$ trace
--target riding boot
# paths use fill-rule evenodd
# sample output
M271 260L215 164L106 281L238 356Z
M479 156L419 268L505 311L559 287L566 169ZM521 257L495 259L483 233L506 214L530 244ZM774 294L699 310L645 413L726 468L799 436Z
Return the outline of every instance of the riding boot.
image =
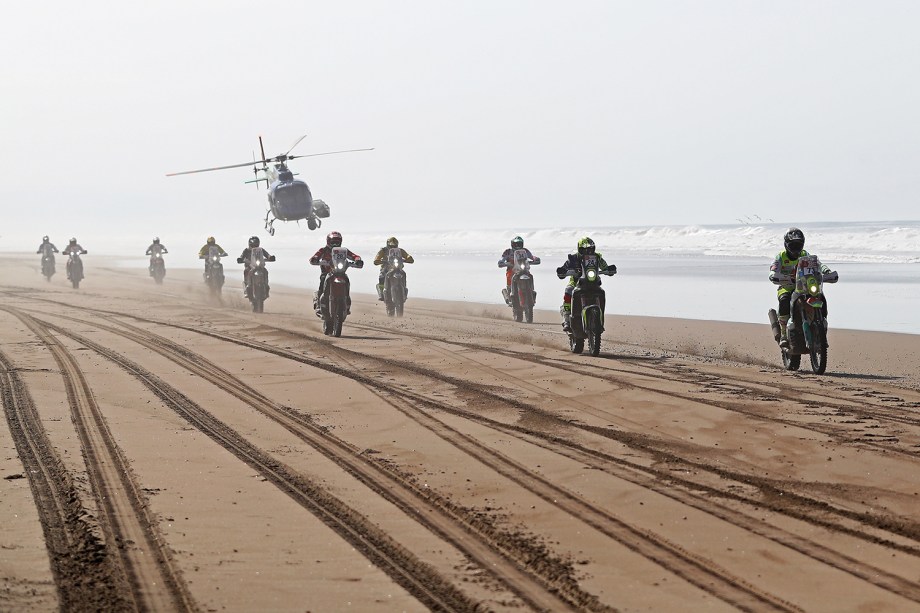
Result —
M384 284L377 284L376 287L378 294L378 301L383 301L384 299L383 292L384 288Z
M788 322L791 316L785 315L786 316L781 315L778 319L779 319L780 331L781 336L779 345L783 348L789 348L789 343L787 329Z
M508 287L502 289L502 294L504 299L506 303L506 305L511 306L510 292Z
M562 327L564 332L568 333L571 332L571 312L563 307L560 309L563 319Z

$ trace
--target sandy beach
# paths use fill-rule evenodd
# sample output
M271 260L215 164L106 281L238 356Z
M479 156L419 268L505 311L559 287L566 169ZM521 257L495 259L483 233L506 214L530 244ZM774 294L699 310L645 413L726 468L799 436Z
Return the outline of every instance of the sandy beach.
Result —
M403 611L443 610L714 611L920 611L920 336L831 329L828 374L784 372L767 325L621 316L611 307L599 358L570 354L554 311L538 311L533 325L513 323L506 307L411 298L402 319L388 318L374 296L357 295L341 338L324 337L306 291L274 285L263 314L251 314L236 278L229 279L220 302L208 296L198 270L169 270L161 287L142 271L101 267L87 255L85 280L78 291L67 286L62 257L51 283L40 276L38 256L0 256L0 384L5 412L0 434L0 610ZM537 307L554 308L558 295L547 290Z

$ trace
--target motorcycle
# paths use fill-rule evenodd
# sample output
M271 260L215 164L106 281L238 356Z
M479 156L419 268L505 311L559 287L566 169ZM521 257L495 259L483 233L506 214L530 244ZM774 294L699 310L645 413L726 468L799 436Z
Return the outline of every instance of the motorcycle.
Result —
M581 270L569 270L565 276L572 276L578 280L572 294L570 328L567 332L571 352L578 354L582 353L587 340L589 352L592 356L599 356L601 340L604 327L605 293L601 286L600 275L612 276L616 274L616 267L612 265L605 270L599 270L599 263L596 255L585 255L582 259Z
M513 267L510 294L506 287L502 292L506 303L512 308L514 321L532 323L533 319L533 310L536 299L536 293L534 289L533 277L530 271L531 264L528 260L527 251L522 249L518 249L513 252ZM507 261L503 259L498 262L498 266L502 268L507 267ZM535 258L533 265L540 264L539 258Z
M407 298L406 277L402 255L400 248L389 248L387 259L387 270L384 277L384 286L383 293L386 310L388 316L402 317L404 312L404 304Z
M156 284L162 284L165 274L165 264L162 252L155 252L150 254L149 270L149 274L154 279Z
M800 367L802 355L809 355L812 371L817 374L822 374L826 371L828 350L827 335L828 325L824 314L825 302L823 287L824 283L836 283L839 278L837 272L822 273L822 265L816 256L806 256L798 260L795 273L795 289L790 300L790 318L787 323L787 333L788 347L780 346L784 368L791 371L797 371ZM781 329L776 310L770 308L768 315L775 341L779 344L781 340ZM773 283L782 284L791 279L776 277Z
M49 248L45 250L42 256L42 275L45 276L46 280L50 282L51 278L56 273L55 264L55 259L53 251Z
M331 269L327 274L324 281L322 292L314 293L314 309L316 313L323 321L323 333L337 337L341 336L342 327L350 308L350 282L346 273L348 268L354 266L359 269L363 267L363 260L349 260L348 255L348 250L342 247L333 247L331 254Z
M266 257L262 247L255 247L250 250L249 265L249 282L247 295L252 305L253 312L262 313L264 306L264 302L268 297L269 293L268 276L267 270L265 266L266 262L273 262L276 260L275 256ZM244 263L243 258L238 258L238 263Z
M201 259L205 259L204 280L212 295L219 296L225 280L224 275L223 266L221 262L220 250L215 246L209 246L207 256L201 256Z
M73 251L69 252L69 258L67 264L67 278L71 281L73 289L78 289L80 282L84 277L81 255L89 253L85 250L79 252Z

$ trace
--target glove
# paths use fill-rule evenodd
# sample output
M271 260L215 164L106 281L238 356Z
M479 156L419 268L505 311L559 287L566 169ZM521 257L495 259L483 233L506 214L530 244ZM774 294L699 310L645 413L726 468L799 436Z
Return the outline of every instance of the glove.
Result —
M564 265L559 267L556 270L557 277L560 279L564 279L568 270L567 266Z
M532 264L534 265L538 265L542 262L541 261L539 257L534 257L532 261Z
M498 267L500 268L508 266L505 259L500 259L498 262Z
M364 262L363 260L356 260L355 263L355 267L359 269L363 268Z
M268 261L273 262L277 261L276 260L276 256L273 255L268 258Z
M606 270L605 272L609 275L611 276L617 274L617 268L614 264L610 264Z
M244 260L240 257L237 258L237 263L242 264Z

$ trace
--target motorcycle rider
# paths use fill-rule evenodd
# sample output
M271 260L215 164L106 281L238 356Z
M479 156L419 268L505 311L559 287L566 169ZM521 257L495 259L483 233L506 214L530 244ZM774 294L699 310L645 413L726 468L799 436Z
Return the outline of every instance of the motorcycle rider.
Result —
M87 251L81 247L78 243L76 238L71 238L66 248L62 251L62 255L81 254ZM72 279L71 278L71 269L70 271L71 262L72 261L68 260L66 271L68 280Z
M338 247L342 247L342 235L336 231L331 231L326 238L326 246L321 248L310 258L310 265L319 265L321 270L318 293L317 291L317 309L319 313L319 305L323 303L324 297L325 281L327 276L332 269L332 249ZM348 258L354 260L356 268L362 268L364 263L360 256L346 249ZM350 314L350 309L351 299L349 295L346 314Z
M47 235L43 237L42 242L36 252L45 255L49 255L53 253L59 253L59 251L54 244L50 242L49 238Z
M236 262L244 264L244 296L250 299L250 275L251 271L250 258L253 249L260 247L260 239L256 236L251 236L248 241L248 247L242 251L241 255ZM263 247L262 250L266 261L275 261L274 256L270 255ZM268 284L268 275L267 268L265 272L266 292L266 297L268 297L270 288Z
M409 264L414 263L414 258L403 249L399 247L399 243L397 238L392 236L387 239L385 247L382 247L377 253L372 263L381 267L376 288L378 293L378 300L383 301L384 280L386 275L389 249L395 248L399 248L400 254L404 262Z
M801 229L794 227L790 227L784 236L784 250L777 255L771 265L769 278L772 283L779 286L777 293L779 305L778 311L781 337L780 346L788 349L787 325L791 315L791 301L792 295L795 290L795 276L798 260L809 255L804 249L805 237ZM821 274L827 274L832 272L829 267L821 263ZM827 300L825 295L822 313L826 318L828 312L827 307Z
M221 246L217 244L214 236L209 236L205 244L200 249L198 255L200 259L204 259L207 257L210 247L216 247L219 251L218 255L222 257L227 257L228 255Z
M165 246L160 243L159 237L154 237L151 244L147 249L145 254L148 255L166 254L168 251ZM151 262L149 266L149 271L152 277L153 273L153 261L151 258Z
M556 270L559 279L564 279L569 271L575 271L579 274L570 277L565 289L562 308L563 322L562 327L565 332L571 332L571 309L572 295L578 281L578 277L581 273L584 257L590 255L596 255L598 271L610 270L615 274L616 266L612 264L608 265L601 254L596 252L595 242L590 237L584 237L577 243L577 253L569 254L565 263Z
M506 287L502 292L507 305L511 305L510 293L511 291L511 282L514 270L514 250L523 249L526 253L527 261L532 264L537 265L541 262L540 258L533 256L529 249L524 248L524 242L523 238L519 236L515 236L511 241L511 247L504 251L498 263L498 267L506 267Z

